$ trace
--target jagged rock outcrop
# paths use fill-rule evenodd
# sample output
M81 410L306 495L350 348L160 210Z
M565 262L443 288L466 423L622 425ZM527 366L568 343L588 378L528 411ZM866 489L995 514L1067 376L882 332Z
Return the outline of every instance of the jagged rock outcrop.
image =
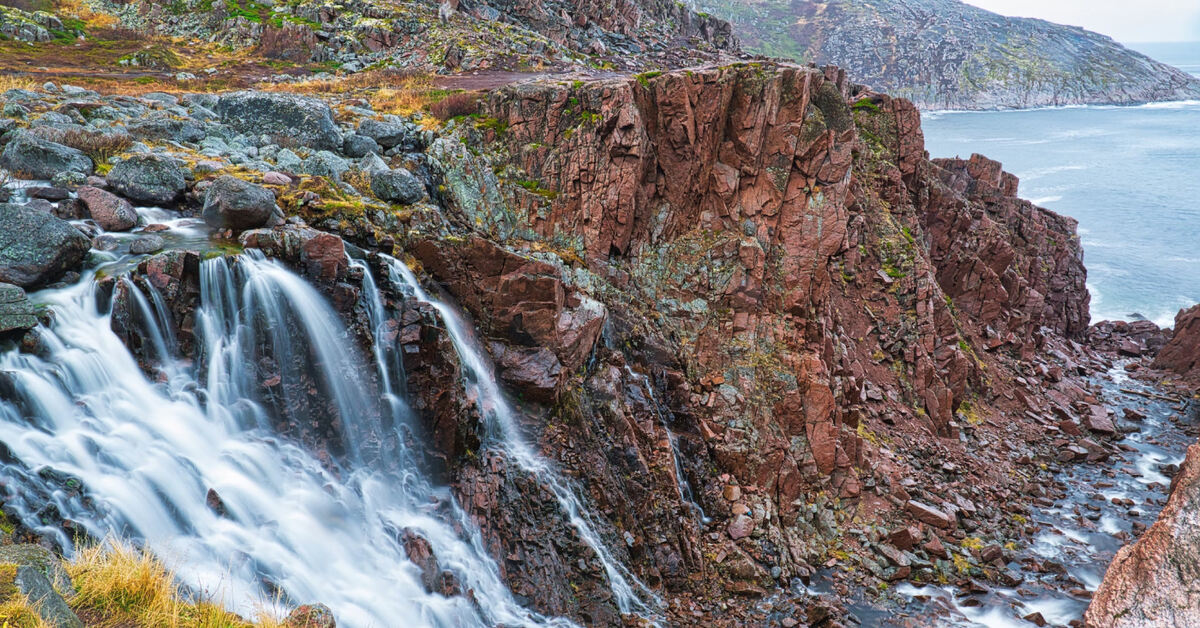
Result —
M1153 364L1154 368L1168 370L1195 380L1200 378L1200 305L1179 312L1176 317L1172 336L1165 346L1158 353Z
M1182 627L1200 625L1200 602L1194 593L1194 585L1200 574L1200 444L1188 448L1187 456L1173 480L1169 498L1157 520L1136 542L1121 549L1111 563L1086 612L1085 623L1091 628L1117 628Z
M805 2L725 0L702 0L698 6L730 21L748 51L813 62L836 64L846 69L853 79L895 96L909 98L923 108L984 109L1080 104L1124 104L1164 100L1195 99L1200 93L1200 80L1124 47L1108 37L1082 29L1034 19L1004 17L956 0L826 0Z

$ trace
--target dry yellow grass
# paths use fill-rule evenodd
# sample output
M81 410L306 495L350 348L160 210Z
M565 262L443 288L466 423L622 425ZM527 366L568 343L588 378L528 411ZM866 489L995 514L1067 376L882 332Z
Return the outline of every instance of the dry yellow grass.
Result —
M357 96L369 101L378 113L406 116L428 111L431 105L445 98L449 92L437 87L429 75L407 75L399 72L383 70L372 72L365 72L342 78L310 80L291 83L261 83L255 87L265 91L328 95Z
M35 608L23 594L0 604L0 626L8 628L52 628L49 624L42 620Z
M36 87L35 82L29 77L11 74L0 74L0 92L6 91L12 89L32 89Z
M147 552L136 550L118 542L110 542L103 545L80 550L74 561L65 565L78 593L71 603L81 615L101 625L130 625L175 628L278 628L282 625L264 612L253 623L225 610L210 600L188 601L176 583L174 576L163 563Z
M56 10L58 14L76 18L83 21L87 29L109 29L114 28L120 24L119 19L110 14L95 11L82 0L56 0Z

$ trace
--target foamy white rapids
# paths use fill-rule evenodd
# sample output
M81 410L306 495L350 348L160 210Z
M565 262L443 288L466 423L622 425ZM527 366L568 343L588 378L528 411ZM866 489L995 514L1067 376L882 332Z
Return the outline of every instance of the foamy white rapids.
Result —
M27 526L40 526L37 511L48 498L64 517L79 524L95 537L114 536L143 543L164 560L192 590L209 594L233 610L252 616L260 608L280 610L294 604L321 602L332 608L340 627L572 625L568 620L544 618L519 606L501 579L479 536L446 489L435 487L406 454L387 465L363 464L357 439L390 409L395 420L407 417L402 400L388 390L375 394L359 380L377 366L360 357L340 320L319 293L290 271L261 257L241 256L233 264L222 258L204 262L202 307L197 313L197 333L204 357L194 365L177 361L158 295L125 281L120 289L136 291L133 304L159 366L158 382L148 378L110 326L111 314L97 302L92 281L38 296L54 308L56 322L42 333L49 352L42 358L10 351L0 357L0 438L12 455L0 468L0 487ZM340 411L348 453L328 469L306 450L272 433L272 411L256 397L254 364L245 360L251 346L276 357L312 356L307 374ZM478 603L425 591L418 568L408 560L399 536L408 528L428 540L444 570L451 570ZM228 514L221 517L205 504L210 488L218 493ZM69 548L72 541L59 529L41 528ZM375 300L372 317L387 315ZM300 376L284 368L283 378ZM73 491L81 483L87 498Z

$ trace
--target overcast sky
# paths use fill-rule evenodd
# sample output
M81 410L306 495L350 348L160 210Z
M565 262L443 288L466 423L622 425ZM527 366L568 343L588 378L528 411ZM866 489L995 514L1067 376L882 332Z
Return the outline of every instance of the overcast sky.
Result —
M1108 35L1122 42L1183 41L1200 41L1200 0L964 0L969 3L1004 15L1040 18L1055 22L1079 26Z

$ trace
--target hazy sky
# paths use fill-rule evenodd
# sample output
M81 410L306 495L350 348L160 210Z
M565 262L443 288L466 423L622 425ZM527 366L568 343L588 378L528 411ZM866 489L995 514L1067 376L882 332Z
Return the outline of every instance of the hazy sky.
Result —
M1042 18L1050 21L1084 27L1110 36L1123 42L1180 41L1200 41L1200 0L964 0L969 3L1004 15Z

